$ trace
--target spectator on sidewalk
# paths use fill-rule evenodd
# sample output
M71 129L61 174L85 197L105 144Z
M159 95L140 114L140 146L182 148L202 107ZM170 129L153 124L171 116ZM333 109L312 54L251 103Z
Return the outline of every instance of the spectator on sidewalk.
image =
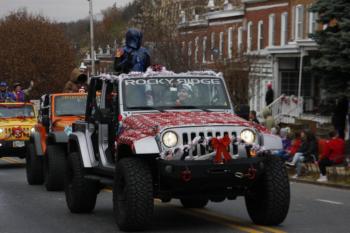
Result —
M282 160L287 161L290 156L288 152L291 146L291 141L288 135L288 133L289 133L287 128L281 128L280 132L280 136L282 140L283 149L277 151L273 154L281 158Z
M259 120L258 120L256 115L256 111L253 110L249 112L249 121L253 122L257 124L260 124Z
M327 182L328 180L326 173L326 167L334 165L343 163L344 162L345 152L345 143L344 139L340 138L335 132L330 132L329 135L330 139L326 141L325 145L319 159L318 163L320 170L320 176L318 180L316 181L321 182Z
M267 86L267 91L265 97L266 106L270 105L273 102L274 98L274 92L272 88L272 84L270 83L268 83Z
M315 162L317 161L318 153L318 147L317 140L315 136L311 131L307 130L303 130L301 133L301 137L302 143L300 147L295 154L293 158L292 162L286 162L286 165L292 166L296 166L296 174L291 178L297 178L301 175L302 163L305 162Z
M290 148L289 147L288 154L290 155L290 159L294 159L293 158L295 154L299 149L302 143L301 137L301 133L297 131L297 132L294 133L294 137Z
M346 96L344 95L338 99L336 104L332 118L332 123L335 129L336 129L339 136L341 138L345 139L345 131L346 121L346 117L348 113L348 100Z
M275 122L270 109L266 107L263 110L262 114L264 119L264 126L271 131L273 127L274 128L277 128L275 124Z

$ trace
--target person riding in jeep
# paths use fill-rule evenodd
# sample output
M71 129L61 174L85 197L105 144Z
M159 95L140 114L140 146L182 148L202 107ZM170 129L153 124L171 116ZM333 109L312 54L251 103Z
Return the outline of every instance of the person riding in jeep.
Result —
M10 102L14 101L15 97L12 92L8 91L8 86L6 82L5 81L1 81L0 84L0 102L6 102L10 101Z
M178 87L178 94L177 92L178 99L176 101L176 105L179 106L187 105L191 105L191 98L193 97L192 92L192 87L188 84L184 84Z
M142 32L136 29L129 29L126 34L125 42L125 46L116 50L115 54L114 63L114 68L117 73L128 73L132 71L141 72L145 72L150 65L150 57L148 52L146 48L141 47L142 41L142 36L143 38Z
M74 68L72 72L71 71L70 79L65 85L64 89L63 90L64 93L84 92L86 92L87 88L87 78L86 74L82 73L78 68Z

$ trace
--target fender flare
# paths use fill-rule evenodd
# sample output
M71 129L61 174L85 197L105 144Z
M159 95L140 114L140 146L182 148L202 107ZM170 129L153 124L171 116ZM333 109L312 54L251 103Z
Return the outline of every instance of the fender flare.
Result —
M67 143L68 141L68 135L64 132L51 132L50 134L49 132L48 138L48 142L53 143Z
M68 157L70 152L79 152L81 156L82 161L85 168L90 168L94 167L98 165L98 163L95 158L93 149L91 143L88 143L88 141L84 133L80 132L75 132L71 134L70 134L68 138L68 145L67 143L68 149Z
M133 144L135 154L141 154L145 155L150 154L159 154L160 152L160 150L157 142L155 138L156 137L149 136L136 141Z
M33 132L32 134L31 132L30 139L30 143L31 141L34 145L35 151L37 156L43 156L44 154L43 148L42 147L40 134L37 132Z
M262 136L263 141L263 145L266 151L267 150L282 150L283 148L282 141L280 137L276 135L269 134L263 133Z

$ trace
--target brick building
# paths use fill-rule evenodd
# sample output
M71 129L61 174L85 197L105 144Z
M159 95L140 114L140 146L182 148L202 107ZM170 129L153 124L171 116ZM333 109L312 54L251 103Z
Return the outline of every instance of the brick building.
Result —
M265 97L267 83L272 83L275 91L275 99L282 94L300 96L304 98L303 111L313 111L319 100L319 87L314 77L304 69L309 62L309 54L318 49L316 43L308 37L317 29L316 15L307 11L314 0L247 0L218 2L213 0L208 0L207 5L207 13L197 14L190 19L183 11L178 27L182 45L183 56L186 56L192 67L201 68L214 67L216 63L221 62L230 66L231 62L243 58L250 58L249 78L250 84L244 88L249 88L249 103L252 109L259 111L265 104Z

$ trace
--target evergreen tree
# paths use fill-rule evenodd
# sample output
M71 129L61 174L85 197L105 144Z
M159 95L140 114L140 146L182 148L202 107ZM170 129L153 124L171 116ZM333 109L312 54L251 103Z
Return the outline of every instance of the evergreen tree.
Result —
M311 60L311 67L313 74L317 77L321 78L321 87L325 89L327 95L332 98L337 97L343 94L349 94L350 74L350 12L350 0L316 0L315 4L311 7L310 11L319 13L319 23L324 25L323 30L318 31L312 35L313 39L319 44L319 53Z

